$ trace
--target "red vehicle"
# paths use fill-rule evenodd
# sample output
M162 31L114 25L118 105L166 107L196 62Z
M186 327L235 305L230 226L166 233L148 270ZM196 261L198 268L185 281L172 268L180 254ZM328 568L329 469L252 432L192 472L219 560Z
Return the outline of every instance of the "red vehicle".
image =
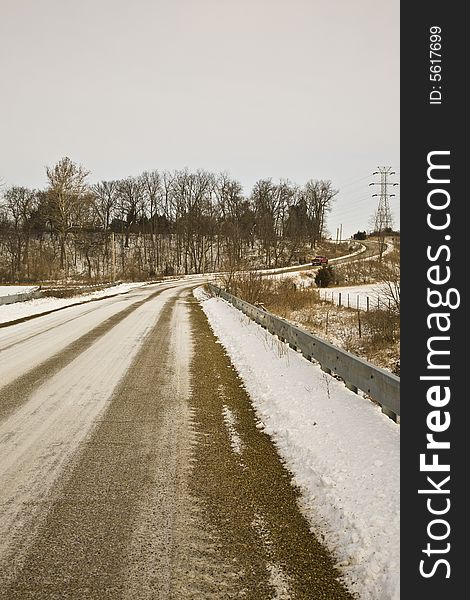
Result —
M328 259L326 256L322 256L318 255L314 257L311 262L312 266L318 266L327 265L328 263Z

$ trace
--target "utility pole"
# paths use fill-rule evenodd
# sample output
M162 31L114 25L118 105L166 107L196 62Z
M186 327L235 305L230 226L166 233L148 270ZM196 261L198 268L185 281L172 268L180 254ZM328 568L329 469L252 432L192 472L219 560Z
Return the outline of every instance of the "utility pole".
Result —
M389 177L396 174L390 166L383 166L373 173L373 175L380 175L380 182L372 182L368 186L381 185L380 194L373 194L372 197L379 197L378 206L374 220L374 232L378 235L379 251L379 262L381 262L383 253L385 248L385 237L386 231L392 229L393 221L389 204L389 198L396 195L388 192L389 187L396 186L400 184L389 182Z

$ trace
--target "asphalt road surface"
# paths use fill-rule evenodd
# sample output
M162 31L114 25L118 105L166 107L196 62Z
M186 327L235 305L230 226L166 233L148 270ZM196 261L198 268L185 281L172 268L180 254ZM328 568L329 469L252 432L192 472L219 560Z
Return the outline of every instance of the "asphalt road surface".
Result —
M192 294L193 281L148 285L119 296L73 307L0 329L0 599L146 600L265 599L351 599L341 583L332 558L313 534L298 508L299 495L268 436L256 428L256 417L244 388Z

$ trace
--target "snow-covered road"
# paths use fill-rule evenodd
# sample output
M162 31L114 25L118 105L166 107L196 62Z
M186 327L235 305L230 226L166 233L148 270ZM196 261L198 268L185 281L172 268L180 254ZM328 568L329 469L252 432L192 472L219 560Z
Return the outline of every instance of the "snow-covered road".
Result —
M98 305L83 305L0 330L0 401L0 449L1 461L0 484L0 564L3 568L13 560L15 565L33 540L44 515L44 502L49 501L52 486L67 467L80 445L96 424L118 385L138 353L146 337L154 326L167 302L174 298L182 290L174 285L154 286L132 292L128 296L108 300ZM15 574L11 569L0 568L3 577Z
M0 329L0 380L3 386L22 375L33 367L43 362L52 356L59 353L67 346L115 315L127 309L128 315L128 309L148 295L146 289L137 289L124 295L111 298L105 302L94 302L71 306L50 314L18 324L12 327L5 327Z
M232 364L208 324L200 305L190 292L201 280L190 279L138 287L123 295L70 307L0 329L0 600L46 599L97 600L133 599L229 600L237 598L353 600L335 563L342 552L331 553L311 531L311 525L298 506L298 491L275 448L257 421L250 398L237 373L241 366L235 355ZM324 468L323 489L329 489L331 466L326 460L320 466L314 455L302 451L292 471L297 484L302 456L306 467ZM269 368L264 356L273 350L247 343L245 360ZM348 531L362 536L361 520L343 512ZM296 440L298 424L293 410L287 423L289 440ZM286 376L284 383L297 398L295 408L300 406L302 390ZM382 568L388 551L374 559L373 568ZM284 372L277 363L269 366L273 378ZM266 398L276 402L277 391L266 386ZM322 435L316 440L327 453L329 441ZM234 319L232 335L245 334ZM360 545L351 538L347 556ZM355 462L344 451L346 470ZM369 501L377 501L365 479ZM364 546L368 552L374 546L367 537ZM383 454L377 445L376 468ZM370 573L358 570L357 577L368 577ZM274 424L269 432L278 443ZM373 531L382 534L380 522ZM321 425L328 415L317 417ZM328 389L335 391L334 379Z

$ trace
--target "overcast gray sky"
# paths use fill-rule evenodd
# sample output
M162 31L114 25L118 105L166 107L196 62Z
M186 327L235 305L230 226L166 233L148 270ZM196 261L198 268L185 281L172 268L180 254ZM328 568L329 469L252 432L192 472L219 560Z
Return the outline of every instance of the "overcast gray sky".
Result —
M399 0L0 0L0 176L7 185L46 186L45 168L66 155L91 171L90 181L121 178L150 169L202 168L214 171L226 171L242 183L247 194L257 178L289 179L301 185L311 178L330 179L340 192L327 226L333 235L342 222L344 235L366 228L377 203L368 184L377 166L391 165L398 173L394 181L399 181ZM390 205L398 225L398 195Z

